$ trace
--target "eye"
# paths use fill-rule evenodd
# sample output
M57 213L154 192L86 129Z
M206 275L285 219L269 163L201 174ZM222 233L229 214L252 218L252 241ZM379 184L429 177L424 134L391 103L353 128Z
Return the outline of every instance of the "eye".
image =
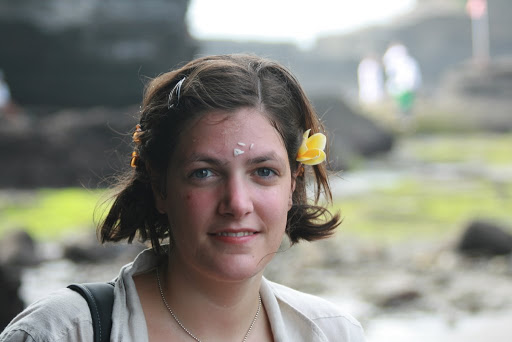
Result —
M256 170L256 174L261 177L268 177L272 176L276 174L275 171L272 170L268 168L262 167L264 168L259 168Z
M199 169L192 172L191 177L194 178L203 179L212 176L212 171L208 169Z

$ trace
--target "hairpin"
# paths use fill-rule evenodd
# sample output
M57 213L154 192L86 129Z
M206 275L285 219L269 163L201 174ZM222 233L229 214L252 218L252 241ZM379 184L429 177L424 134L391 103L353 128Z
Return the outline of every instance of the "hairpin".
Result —
M187 77L183 77L173 88L169 94L168 99L168 109L172 108L174 106L178 107L180 98L181 90L182 85L186 78ZM177 100L176 104L174 104L172 103L173 99L173 94L176 90L177 96Z
M326 155L324 151L326 144L326 136L321 133L316 133L309 137L310 129L303 133L303 140L301 145L298 151L296 160L306 165L316 165L321 163L326 160Z
M133 142L137 144L138 146L141 143L140 136L143 132L140 124L137 124L136 127L136 129L132 136L133 140Z
M140 137L143 132L140 124L137 124L136 127L135 131L132 136L133 141L136 145L140 145L141 141ZM137 162L139 158L138 152L134 151L133 151L131 155L131 159L130 164L133 169L137 166Z
M132 168L136 168L138 159L139 159L138 153L135 151L133 151L131 156L132 156L130 163L130 165Z

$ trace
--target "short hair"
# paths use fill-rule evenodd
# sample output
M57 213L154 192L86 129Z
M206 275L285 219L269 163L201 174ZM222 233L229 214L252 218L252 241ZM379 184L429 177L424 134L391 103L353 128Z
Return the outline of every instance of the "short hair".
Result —
M332 199L325 163L313 166L307 173L297 172L301 164L295 160L305 130L311 129L312 133L325 132L318 117L300 84L290 71L275 61L246 54L208 56L196 59L175 70L163 74L150 81L146 86L140 113L140 133L137 137L138 142L134 147L138 156L135 167L118 184L109 212L97 230L102 242L126 240L131 243L135 237L144 242L149 240L157 253L162 252L160 242L167 237L173 243L171 228L167 216L156 209L153 191L158 191L165 197L166 173L170 165L170 159L185 125L195 118L212 111L232 112L245 107L259 108L280 135L285 145L291 171L297 174L295 190L292 197L293 204L288 213L286 233L293 244L301 240L312 241L328 237L341 222L339 213L332 214L326 207L318 204L322 193L329 203ZM313 198L308 200L306 190L306 176L309 172L313 175L312 179L316 184Z

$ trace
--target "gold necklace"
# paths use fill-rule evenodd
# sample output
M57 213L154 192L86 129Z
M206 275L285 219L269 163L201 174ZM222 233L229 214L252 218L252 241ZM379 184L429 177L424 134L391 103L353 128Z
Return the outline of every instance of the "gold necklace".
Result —
M198 342L202 341L194 335L185 327L174 313L167 302L162 288L159 273L159 269L157 266L156 272L157 280L162 300L164 304L174 319L183 330L192 338ZM246 342L248 337L251 332L254 325L258 317L262 304L261 297L258 293L258 306L257 311L248 329L248 330L243 339L242 342Z

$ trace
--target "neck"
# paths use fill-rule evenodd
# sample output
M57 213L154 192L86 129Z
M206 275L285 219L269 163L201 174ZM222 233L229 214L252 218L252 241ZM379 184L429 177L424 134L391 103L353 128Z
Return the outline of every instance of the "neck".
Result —
M171 257L169 263L160 269L162 288L166 299L169 305L182 324L197 337L208 336L207 341L233 341L242 340L255 316L258 305L258 295L262 276L261 272L251 278L240 281L224 281L193 272ZM253 330L257 329L258 323L257 321Z

